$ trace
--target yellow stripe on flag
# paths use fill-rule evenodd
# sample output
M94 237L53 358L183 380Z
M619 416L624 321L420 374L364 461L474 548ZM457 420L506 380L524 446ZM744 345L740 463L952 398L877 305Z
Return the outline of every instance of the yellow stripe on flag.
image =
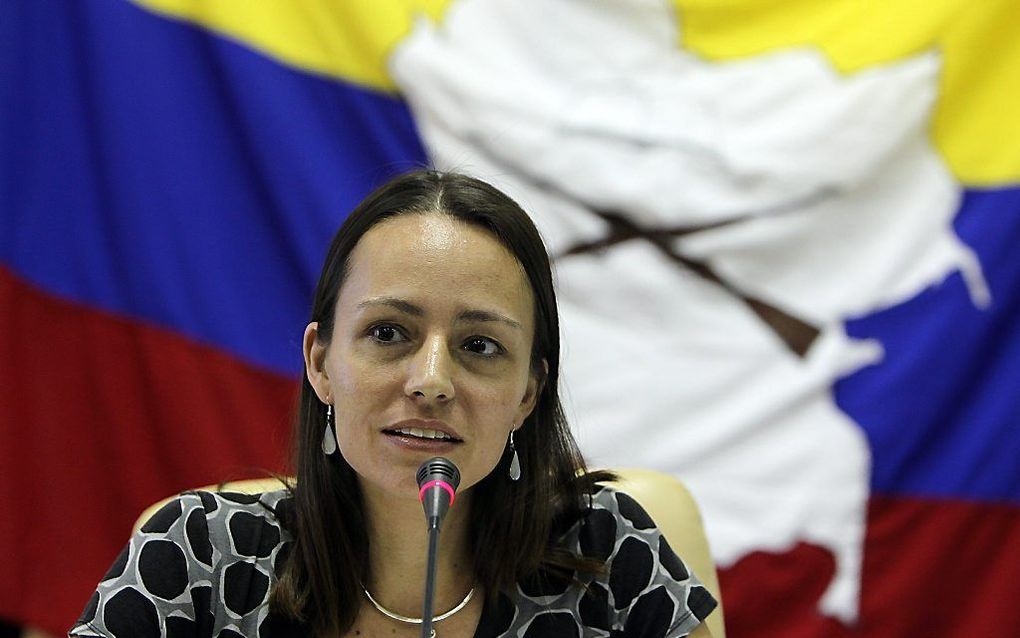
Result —
M452 0L133 0L138 4L159 14L192 22L235 39L282 62L305 70L338 78L380 90L393 91L395 87L386 67L386 59L393 48L410 30L417 15L438 19Z
M936 47L944 53L944 70L933 126L933 139L959 180L968 185L991 186L1020 181L1020 42L1015 25L1020 24L1020 2L1011 0L740 0L673 0L677 6L684 47L712 60L734 59L794 46L817 45L841 71L849 72L890 62ZM381 90L397 90L385 66L388 54L409 32L417 14L439 20L453 0L133 0L160 14L193 22L226 35L289 65Z
M734 59L794 46L812 45L820 48L840 70L848 72L898 60L934 47L944 54L944 68L933 126L933 139L955 174L965 185L990 186L1020 182L1020 34L1020 2L1009 0L676 0L683 47L714 60Z

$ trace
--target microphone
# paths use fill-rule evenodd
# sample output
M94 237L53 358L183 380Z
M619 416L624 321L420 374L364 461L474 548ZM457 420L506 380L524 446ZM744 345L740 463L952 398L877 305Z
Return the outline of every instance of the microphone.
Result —
M455 499L456 491L460 482L460 473L456 466L448 459L441 457L434 457L424 462L419 468L416 474L417 483L419 487L419 499L422 503L428 528L429 542L422 619L421 638L434 638L435 634L432 625L436 564L440 527L445 516Z
M419 488L419 499L422 503L429 529L438 529L455 499L456 492L460 482L460 472L450 459L435 457L424 462L417 471L416 477Z

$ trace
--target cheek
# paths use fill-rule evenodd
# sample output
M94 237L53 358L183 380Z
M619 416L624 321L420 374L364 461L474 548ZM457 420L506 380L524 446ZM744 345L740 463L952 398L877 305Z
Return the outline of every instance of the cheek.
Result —
M337 364L330 369L331 383L333 389L335 407L339 424L351 424L362 421L381 409L387 401L392 401L393 395L400 392L399 374L385 366L361 364L357 361L346 360L343 364Z
M523 387L517 379L506 375L502 377L467 377L462 380L458 392L465 400L469 400L475 409L483 409L492 416L503 415L509 420L515 412L523 395Z
M501 388L485 388L473 393L474 402L473 416L480 427L485 427L482 435L486 441L485 448L485 457L494 462L499 458L505 445L511 428L518 416L518 407L524 390L519 391L513 386Z
M340 453L356 472L363 475L370 471L372 464L370 460L377 451L373 447L371 434L375 429L378 419L385 406L385 397L390 395L381 387L387 377L376 370L348 362L343 365L335 367L332 372L336 421L336 435Z
M382 380L393 377L396 372L393 363L382 360L377 356L372 357L372 350L366 351L362 344L348 343L337 347L326 364L334 384L341 389L356 389L377 384Z

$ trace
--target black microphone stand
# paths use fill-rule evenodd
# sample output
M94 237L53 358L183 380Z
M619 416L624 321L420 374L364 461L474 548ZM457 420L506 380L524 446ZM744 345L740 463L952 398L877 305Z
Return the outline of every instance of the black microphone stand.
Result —
M432 626L434 593L439 534L440 530L438 517L434 517L429 523L428 536L428 555L422 619L422 627L421 638L435 638L435 632Z

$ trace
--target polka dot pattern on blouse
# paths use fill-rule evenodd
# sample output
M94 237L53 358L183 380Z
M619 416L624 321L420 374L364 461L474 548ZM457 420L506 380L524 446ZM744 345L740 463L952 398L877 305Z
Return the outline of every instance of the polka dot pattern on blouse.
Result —
M269 613L268 596L292 545L292 537L280 523L291 503L289 493L283 490L262 494L187 492L163 507L135 533L99 585L70 634L79 636L146 637L272 637L310 635L305 628ZM583 636L676 637L690 633L716 606L715 600L680 560L640 505L626 494L605 486L592 496L591 508L560 540L561 546L578 554L607 561L607 573L587 580L583 588L567 577L536 576L519 583L513 595L501 595L496 604L486 604L475 635L526 638Z

